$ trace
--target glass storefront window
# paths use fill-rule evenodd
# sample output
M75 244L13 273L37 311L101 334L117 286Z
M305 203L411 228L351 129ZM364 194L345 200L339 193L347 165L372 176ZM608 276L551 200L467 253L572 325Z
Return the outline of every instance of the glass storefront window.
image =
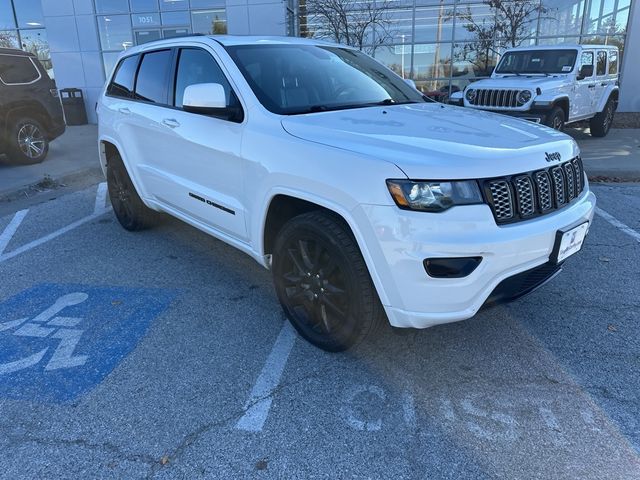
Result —
M545 9L540 19L539 36L550 36L557 35L559 32L565 35L579 35L581 31L585 4L585 0L543 0L543 8Z
M451 70L451 51L452 45L449 43L441 44L418 44L414 46L414 80L419 81L423 81L435 78L449 77ZM431 85L428 89L435 89Z
M453 24L452 20L453 16L452 6L441 5L437 7L421 8L416 8L415 17L415 42L431 42L452 41Z
M166 38L171 38L184 36L189 35L190 32L188 28L173 28L168 29L163 29L163 36L166 40Z
M129 5L128 0L95 0L96 12L100 14L110 14L125 13L129 13Z
M454 39L457 41L472 40L480 36L484 38L488 37L490 38L495 36L496 16L496 11L486 4L481 3L479 4L458 5L455 18L456 22L454 33Z
M129 15L109 15L107 16L101 16L97 17L98 21L98 26L102 48L103 51L123 50L133 45L133 38L132 33L131 20Z
M456 43L453 47L453 61L451 70L452 74L452 78L463 79L474 79L480 77L486 77L490 76L497 63L498 57L496 49L491 45L485 45L481 49L477 43Z
M385 43L397 43L402 41L403 35L406 42L411 42L412 30L412 19L413 15L411 9L398 9L388 11L388 18L390 22L392 22L393 27L389 29L388 36L391 37L387 39Z
M157 12L159 8L158 0L130 0L131 8L132 13Z
M13 48L17 49L20 48L17 32L15 31L0 31L0 48Z
M34 54L41 62L52 78L53 78L53 74L50 54L50 50L45 29L29 29L20 31L20 36L22 44L21 48Z
M394 46L386 46L378 47L375 52L374 57L393 71L404 78L409 78L410 74L411 60L411 45L396 45Z
M44 27L44 17L42 11L41 0L20 0L18 1L14 1L14 5L18 26L20 28L40 28Z
M0 0L0 29L15 29L16 26L11 0Z
M211 34L227 34L227 27L226 14L225 10L209 10L207 11L192 11L192 27L194 33Z
M190 4L192 9L207 8L225 8L225 0L191 0Z
M189 5L188 0L160 0L160 6L161 10L167 11L180 10L189 10Z
M136 45L139 45L153 41L160 40L161 36L160 30L140 30L134 32L135 39Z

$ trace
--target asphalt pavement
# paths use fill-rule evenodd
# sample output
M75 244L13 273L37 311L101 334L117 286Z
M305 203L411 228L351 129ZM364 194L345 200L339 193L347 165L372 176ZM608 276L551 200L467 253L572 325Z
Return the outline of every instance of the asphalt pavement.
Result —
M265 478L640 479L640 329L640 185L595 185L599 209L582 252L566 261L563 273L538 291L514 303L484 310L471 320L398 335L389 328L356 349L340 354L324 353L297 337L286 321L276 300L269 273L237 250L169 217L153 230L131 234L120 228L105 200L104 186L96 185L34 205L8 204L0 219L0 479L124 478L129 479Z

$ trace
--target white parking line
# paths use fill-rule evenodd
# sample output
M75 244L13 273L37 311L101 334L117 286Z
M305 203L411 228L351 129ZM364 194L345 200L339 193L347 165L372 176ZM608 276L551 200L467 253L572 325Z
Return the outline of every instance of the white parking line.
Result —
M15 257L34 248L39 246L64 234L102 215L104 211L99 214L92 214L47 235L39 239L33 241L22 246L17 249L5 254L0 255L0 263Z
M16 232L18 228L27 214L28 213L28 209L17 212L14 216L9 224L0 235L0 256L6 248Z
M8 253L3 254L4 249L9 242L28 210L17 212L12 221L0 236L0 263L8 260L39 246L99 217L111 209L106 206L106 183L104 182L98 185L94 207L94 213L78 220L68 225L45 236L24 245ZM2 243L5 241L5 235L7 238L6 243Z
M619 229L623 232L640 242L640 234L605 211L598 207L596 207L595 211L599 215L612 225Z
M236 429L254 432L260 432L268 416L272 401L272 393L278 385L296 338L296 333L289 321L285 321L277 339L253 388L249 398L245 405L246 411L236 424Z
M106 208L107 190L107 182L103 182L98 185L97 190L95 201L94 214L96 214L104 212Z

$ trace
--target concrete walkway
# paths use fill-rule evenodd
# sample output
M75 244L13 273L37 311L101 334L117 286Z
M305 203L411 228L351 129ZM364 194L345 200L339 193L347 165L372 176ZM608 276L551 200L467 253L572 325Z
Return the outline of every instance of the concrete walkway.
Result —
M607 136L603 138L591 137L588 129L567 129L566 133L572 136L579 144L586 171L590 178L606 180L613 179L620 181L640 181L640 129L611 129Z
M46 175L59 181L70 175L96 172L99 168L97 145L97 125L92 125L67 127L66 133L51 143L49 154L43 163L35 165L19 166L9 165L0 161L0 199L9 193L17 191L42 181Z

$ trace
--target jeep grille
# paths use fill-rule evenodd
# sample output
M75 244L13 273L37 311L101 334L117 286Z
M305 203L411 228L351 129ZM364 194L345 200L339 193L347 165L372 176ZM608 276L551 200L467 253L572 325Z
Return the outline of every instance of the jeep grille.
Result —
M474 101L469 103L475 106L484 107L515 108L520 106L517 101L517 97L521 90L505 89L477 89Z
M555 211L564 207L581 194L585 186L583 165L580 157L571 160L550 168L506 177L497 178L481 181L486 197L498 224L504 224L524 220Z

